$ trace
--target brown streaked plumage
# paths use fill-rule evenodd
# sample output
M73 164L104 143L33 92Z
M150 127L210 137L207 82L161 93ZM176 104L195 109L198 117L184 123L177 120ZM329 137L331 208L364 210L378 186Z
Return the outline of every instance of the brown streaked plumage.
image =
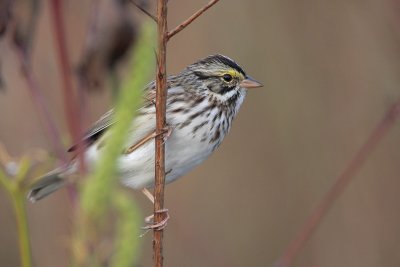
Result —
M247 88L260 87L261 84L248 77L242 68L232 60L222 55L213 55L200 60L189 66L177 75L169 76L167 80L167 123L171 131L167 134L166 141L166 183L171 182L182 176L205 160L221 143L231 127L232 122L245 98ZM118 174L125 185L134 188L147 188L153 186L154 178L155 97L155 83L151 82L144 91L144 102L133 121L129 137L126 141L126 148L119 158L117 166ZM83 138L81 144L88 145L84 157L89 167L93 166L102 150L102 146L108 139L108 129L115 123L112 110L101 117L87 133ZM28 196L32 201L36 201L46 196L62 186L65 177L76 172L79 168L79 162L74 160L69 165L51 172L34 184ZM74 145L68 151L74 151L78 145Z

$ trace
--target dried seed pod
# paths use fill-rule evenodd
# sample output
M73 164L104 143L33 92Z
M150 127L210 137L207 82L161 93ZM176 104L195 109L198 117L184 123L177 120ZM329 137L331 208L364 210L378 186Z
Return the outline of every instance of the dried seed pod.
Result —
M91 90L95 90L102 87L104 80L108 74L112 73L135 42L138 27L138 23L133 16L129 7L130 2L125 0L117 0L113 1L105 0L99 0L93 8L92 13L91 25L89 29L88 35L82 58L77 67L77 72L81 81L83 82L85 88Z

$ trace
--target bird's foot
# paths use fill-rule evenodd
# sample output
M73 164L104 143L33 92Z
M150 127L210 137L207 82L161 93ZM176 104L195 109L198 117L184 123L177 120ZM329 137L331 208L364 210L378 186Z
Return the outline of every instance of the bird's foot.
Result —
M154 213L161 214L165 214L165 218L161 221L156 223L154 223L154 214L151 215L145 218L145 222L149 225L147 225L141 228L144 230L155 230L159 231L163 229L167 226L167 223L170 218L168 211L168 209L162 209L157 211Z
M165 218L161 221L157 223L155 223L153 222L154 218L154 214L151 215L145 218L145 222L149 225L147 225L141 228L146 231L142 234L139 236L141 237L145 236L149 231L154 230L159 231L164 229L167 225L167 221L168 221L170 217L168 213L168 209L163 209L155 212L156 213L162 213L166 214Z
M171 126L167 125L163 128L162 133L159 134L162 135L163 141L163 143L165 143L171 135L173 130L173 128Z

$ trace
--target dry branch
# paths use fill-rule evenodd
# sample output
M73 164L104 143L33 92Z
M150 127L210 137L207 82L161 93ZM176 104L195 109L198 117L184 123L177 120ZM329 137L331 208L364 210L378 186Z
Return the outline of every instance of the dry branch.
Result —
M20 63L22 74L26 81L29 90L33 100L38 110L41 114L45 123L47 129L47 133L54 150L58 157L65 163L67 162L67 156L62 146L60 134L50 113L43 97L42 90L39 86L35 78L27 55L20 46L16 46L16 53Z
M163 135L166 128L166 101L167 97L166 74L166 45L169 39L181 31L185 28L208 9L218 2L220 0L212 0L206 5L170 32L167 31L167 4L168 0L157 0L157 17L155 18L149 13L141 9L136 3L132 2L144 12L151 17L157 22L158 32L158 49L156 54L157 60L156 87L156 135L157 135L155 144L155 176L154 199L154 224L156 225L160 223L164 220L165 212L159 212L164 210L164 198L165 176L165 149ZM154 267L163 267L163 262L162 244L163 238L163 228L154 228L153 249Z
M78 117L76 113L75 96L75 91L74 93L70 72L71 68L70 67L68 54L67 50L63 18L62 6L63 2L59 0L52 0L51 3L54 32L56 43L62 77L63 87L63 94L65 101L65 114L66 112L68 126L73 138L74 143L77 143L79 134L77 128L77 123L74 122Z
M275 267L288 267L303 247L320 224L322 219L327 213L337 199L360 170L363 166L368 158L379 143L393 126L399 117L400 113L400 100L391 106L390 110L385 115L371 133L369 137L355 155L349 162L345 169L337 178L332 186L322 199L319 204L314 210L300 229L295 237L288 246L280 260L276 262Z
M80 109L82 107L77 104L75 91L73 85L71 71L71 69L67 47L67 43L63 18L62 6L64 2L60 0L51 0L51 12L55 39L62 79L65 114L69 131L74 143L78 144L81 134L81 117L82 113ZM84 147L80 145L77 150L80 170L84 172L85 170L85 164L83 156ZM73 186L68 186L69 195L73 205L76 205L76 191Z
M201 15L211 7L216 4L219 0L211 0L209 3L202 8L200 9L186 20L179 25L175 28L172 31L168 32L167 39L168 40L181 31L194 21L197 18Z
M156 79L156 133L157 135L155 144L155 168L154 207L154 223L156 224L161 222L164 218L164 213L157 212L164 209L164 198L165 176L165 148L162 134L164 131L166 124L166 100L167 96L166 77L166 56L167 30L167 0L157 0L157 16L158 38L157 64ZM159 267L163 267L162 241L163 239L163 229L154 229L153 250L154 266Z

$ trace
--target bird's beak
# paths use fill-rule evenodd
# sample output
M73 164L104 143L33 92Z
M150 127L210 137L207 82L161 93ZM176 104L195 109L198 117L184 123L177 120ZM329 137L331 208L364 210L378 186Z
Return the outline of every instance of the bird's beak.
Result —
M247 75L246 79L245 79L240 83L240 87L248 89L262 87L263 85L259 82L252 78L248 76Z

